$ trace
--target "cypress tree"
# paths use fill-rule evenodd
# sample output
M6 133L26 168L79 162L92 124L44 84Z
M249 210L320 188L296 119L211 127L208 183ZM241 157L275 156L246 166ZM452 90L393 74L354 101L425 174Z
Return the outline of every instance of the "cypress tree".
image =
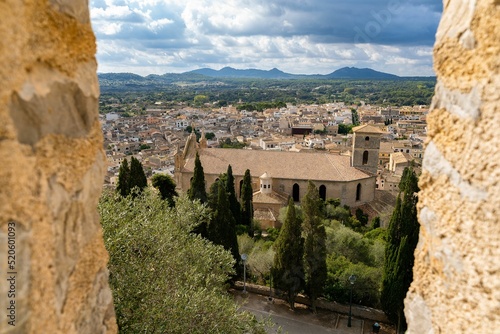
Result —
M230 251L236 262L236 268L238 268L239 258L240 258L239 254L237 237L236 232L236 223L229 207L228 193L227 193L224 182L220 181L217 181L211 186L209 200L210 198L209 205L215 212L208 228L208 239L214 243L223 246L225 249Z
M273 283L274 287L287 292L288 301L291 309L294 309L294 305L296 296L304 288L304 270L303 266L304 240L302 237L301 222L297 216L293 199L289 198L286 217L279 235L274 244L275 252L274 263L271 272L273 279Z
M252 224L253 218L253 192L252 188L250 171L251 170L247 169L244 175L242 187L241 204L241 221L243 225L248 226L249 234L252 238L254 233Z
M127 159L125 158L122 162L119 169L118 181L117 184L116 191L119 192L122 197L125 197L129 195L130 191L129 181L130 177L130 170Z
M131 158L130 171L129 188L131 192L136 186L138 188L138 192L141 193L144 188L147 187L147 179L143 169L143 167L140 161L134 157Z
M304 263L306 286L306 291L310 298L313 311L316 312L316 300L321 295L327 276L326 253L326 233L325 228L322 223L323 215L323 202L315 185L310 180L308 186L308 190L302 201L303 215L303 232L305 236L304 253Z
M228 196L230 209L237 224L241 223L241 208L236 196L234 181L234 178L231 165L228 165L225 182L226 180L226 182L225 186L228 193Z
M194 174L191 180L190 187L187 193L190 200L198 199L202 203L207 203L207 197L204 173L198 153L196 153L195 161Z
M397 323L398 333L404 333L407 326L403 310L404 306L403 302L413 278L414 253L418 240L419 226L416 205L418 201L417 194L419 190L418 185L418 178L413 169L407 167L404 171L401 181L399 185L400 191L396 202L396 206L391 217L388 229L388 241L386 247L384 273L382 285L381 300L383 309L391 321Z

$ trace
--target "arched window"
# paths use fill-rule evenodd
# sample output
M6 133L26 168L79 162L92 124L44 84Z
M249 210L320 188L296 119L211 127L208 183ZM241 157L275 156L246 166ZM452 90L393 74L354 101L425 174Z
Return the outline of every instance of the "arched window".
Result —
M356 189L356 201L359 201L361 197L361 185L359 182Z
M365 139L365 141L369 141L369 136L366 136Z
M365 165L368 163L368 151L364 151L363 153L363 157L362 164Z
M300 197L300 188L298 184L296 182L293 186L293 200L296 202L298 202Z
M326 200L326 187L325 185L321 185L319 188L319 196L322 200Z

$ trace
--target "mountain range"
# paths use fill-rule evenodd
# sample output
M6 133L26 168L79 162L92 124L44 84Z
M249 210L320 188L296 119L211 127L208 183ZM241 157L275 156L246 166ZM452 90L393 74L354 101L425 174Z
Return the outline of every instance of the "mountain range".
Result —
M275 79L290 79L311 78L340 79L395 79L399 78L398 76L391 74L380 72L367 68L360 69L353 67L345 67L337 70L329 74L323 75L316 74L314 75L297 75L284 72L276 68L266 71L267 70L251 69L236 69L229 67L225 67L219 70L215 70L207 68L198 69L186 73L193 73L200 74L211 77L222 78L252 78Z
M202 68L195 70L182 73L168 73L161 75L152 74L144 77L133 73L99 73L98 76L101 81L112 80L155 83L153 82L173 82L186 80L189 81L210 81L218 79L243 78L264 79L360 79L383 80L395 80L404 78L392 74L376 71L372 69L366 68L344 67L326 75L316 74L308 75L287 73L275 68L270 70L250 69L237 69L230 67L225 67L219 70L215 70L208 68Z

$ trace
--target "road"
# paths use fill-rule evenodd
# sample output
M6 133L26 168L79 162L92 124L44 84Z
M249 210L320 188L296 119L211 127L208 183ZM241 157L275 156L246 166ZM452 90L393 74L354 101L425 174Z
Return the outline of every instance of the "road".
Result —
M301 305L297 305L295 311L290 310L287 304L280 300L269 301L267 297L249 293L245 295L240 293L236 293L234 298L242 304L241 309L249 312L255 315L260 319L270 319L275 325L268 330L268 333L277 333L279 328L282 328L282 333L297 334L362 334L366 324L360 319L352 318L352 327L347 327L347 318L348 317L330 312L318 311L317 315Z
M273 314L272 313L245 307L241 308L248 311L257 316L258 319L270 319L275 325L267 331L270 333L278 333L278 329L281 328L283 333L296 334L324 334L339 333L329 328L318 325L303 322L289 317Z

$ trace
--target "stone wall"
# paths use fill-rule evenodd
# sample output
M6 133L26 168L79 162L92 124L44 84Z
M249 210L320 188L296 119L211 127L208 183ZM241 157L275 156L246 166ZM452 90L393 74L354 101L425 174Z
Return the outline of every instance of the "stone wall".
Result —
M98 99L99 91L96 73L96 43L90 24L87 0L5 0L0 3L0 163L0 333L115 333L117 329L106 267L108 256L103 244L101 228L96 208L104 177L105 157L102 148L102 137L98 116Z
M438 80L432 111L428 118L429 138L426 147L420 184L421 190L419 203L420 239L415 255L414 280L405 301L405 313L409 324L408 333L491 333L500 331L500 77L500 0L446 0L434 50L434 64Z

